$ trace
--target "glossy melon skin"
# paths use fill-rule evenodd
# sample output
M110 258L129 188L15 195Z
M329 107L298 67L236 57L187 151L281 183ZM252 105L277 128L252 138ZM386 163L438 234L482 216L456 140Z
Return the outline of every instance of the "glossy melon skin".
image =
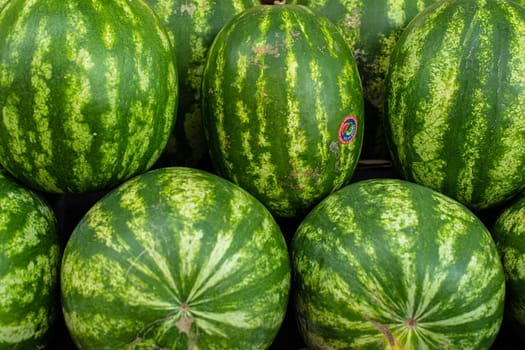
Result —
M522 344L525 344L525 338L524 334L525 326L525 276L523 272L523 267L525 263L525 195L522 193L500 211L491 229L491 233L495 241L499 253L501 257L506 278L506 284L507 288L505 306L505 321L515 338L520 340Z
M403 178L422 184L453 197L476 211L501 205L525 188L525 144L521 141L525 130L525 82L522 78L525 58L522 44L525 39L525 9L516 3L509 1L476 1L454 0L436 3L425 10L413 20L400 39L391 57L389 74L386 82L385 127L393 162Z
M176 58L179 81L179 101L174 129L164 153L161 157L160 162L163 166L177 165L204 168L209 167L208 150L202 125L201 108L201 95L202 75L209 48L216 35L223 26L237 14L260 3L258 0L209 0L205 1L195 0L176 0L172 1L146 0L158 16L166 29L173 45Z
M57 193L76 193L107 189L150 168L160 156L172 131L177 100L177 73L172 49L168 36L156 15L142 0L130 1L13 0L8 2L0 14L0 152L0 164L19 180L36 190Z
M22 349L31 350L45 348L49 341L59 312L59 271L61 254L57 221L51 207L39 195L17 182L4 170L0 170L0 350Z
M487 228L473 213L460 203L426 187L396 179L373 179L353 183L330 195L313 209L300 224L291 243L291 254L293 273L293 296L299 329L309 349L489 349L498 334L503 318L505 283L503 268L494 242Z
M78 349L157 349L264 349L269 347L277 333L285 315L290 285L290 265L287 247L279 227L267 209L252 196L237 186L215 175L191 168L162 168L139 175L110 192L91 208L76 227L67 244L62 262L61 279L62 306L67 327Z
M265 204L274 215L281 217L292 217L303 214L320 199L349 181L357 164L362 143L364 125L362 88L352 52L333 23L300 5L260 5L244 11L225 26L217 36L210 50L203 78L203 123L212 162L217 173L241 186Z

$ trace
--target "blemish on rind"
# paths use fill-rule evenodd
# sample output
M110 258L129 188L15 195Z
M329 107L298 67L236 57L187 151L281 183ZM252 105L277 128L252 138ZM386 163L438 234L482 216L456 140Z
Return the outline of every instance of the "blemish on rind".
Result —
M379 331L385 336L391 348L395 348L396 343L392 333L389 329L387 325L382 324L371 319L369 316L363 315L364 318L368 321Z

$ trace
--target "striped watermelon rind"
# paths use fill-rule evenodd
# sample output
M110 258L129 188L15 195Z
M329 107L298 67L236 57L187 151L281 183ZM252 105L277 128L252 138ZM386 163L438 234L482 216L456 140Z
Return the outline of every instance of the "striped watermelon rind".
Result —
M499 211L491 229L491 233L496 243L497 248L501 258L506 278L505 320L507 327L518 340L525 344L525 337L523 333L525 329L525 276L523 268L525 265L525 194L522 193Z
M495 244L487 228L473 213L460 203L426 187L397 179L372 179L353 183L330 195L312 210L299 225L291 244L291 256L294 279L293 297L300 332L310 349L368 349L373 348L406 349L488 349L495 339L502 323L505 289L504 273Z
M179 0L168 2L157 0L146 0L164 24L173 45L176 59L179 82L179 100L175 125L172 136L161 158L162 165L179 165L201 167L205 167L208 160L208 150L202 126L201 107L201 95L202 75L208 51L215 36L224 25L237 14L250 7L259 4L259 0L225 0L210 2Z
M61 273L62 303L66 324L78 348L95 349L136 348L227 349L267 349L275 337L286 312L290 281L290 266L287 247L279 227L267 209L244 190L220 177L197 169L165 167L142 174L113 190L90 209L74 230L65 249Z
M223 27L212 44L203 76L203 125L214 168L217 173L242 187L259 199L275 215L281 217L294 217L304 213L324 196L347 183L352 176L358 160L363 138L363 103L362 90L356 65L350 49L334 24L301 5L259 5L246 10Z
M153 166L163 150L173 127L178 90L173 50L164 28L155 14L142 0L99 2L81 2L70 0L11 0L0 13L0 164L24 184L40 191L57 193L84 192L107 189Z
M453 0L439 2L427 8L412 21L399 40L391 57L389 72L386 81L385 123L387 139L394 164L404 179L419 183L449 195L477 211L500 205L525 188L525 147L521 139L525 130L525 83L520 72L524 71L525 56L521 45L525 38L525 9L513 1L477 1Z
M26 188L16 181L4 170L0 170L0 349L23 349L32 350L45 348L48 343L59 312L59 271L61 252L59 241L57 221L51 207L37 194Z

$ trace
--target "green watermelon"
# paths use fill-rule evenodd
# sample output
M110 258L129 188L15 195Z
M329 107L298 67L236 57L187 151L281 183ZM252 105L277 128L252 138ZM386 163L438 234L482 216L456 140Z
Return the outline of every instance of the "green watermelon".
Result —
M449 195L477 211L500 205L525 188L525 143L523 137L525 130L525 81L522 76L525 71L525 52L522 47L525 40L525 9L515 2L503 0L453 0L439 2L427 8L412 21L399 40L391 57L389 74L386 79L385 123L389 146L395 166L403 178L419 183Z
M212 44L203 76L202 98L204 130L215 172L241 186L265 204L274 215L281 217L295 217L307 211L310 207L329 193L347 183L353 175L361 150L363 131L363 103L362 90L356 64L349 47L335 25L306 7L299 5L260 5L251 8L238 15L221 30Z
M0 164L21 181L34 189L54 193L94 191L111 187L136 174L143 172L153 165L163 150L173 127L178 88L173 49L162 24L150 7L141 0L128 1L10 0L0 14Z
M525 343L525 274L524 270L525 264L525 192L508 204L499 212L491 229L491 232L502 260L506 281L505 321L508 325L507 329L511 330L516 339L521 339L521 343Z
M353 50L356 59L362 82L365 101L365 114L366 126L361 159L379 158L388 159L389 155L385 140L383 123L384 81L388 69L390 55L402 31L412 18L437 0L373 0L293 0L287 2L302 4L320 12L336 24Z
M167 30L175 50L179 81L179 102L174 130L160 162L165 166L174 165L182 165L200 167L205 167L207 163L208 149L206 143L202 126L201 109L201 89L202 75L208 51L215 36L226 23L237 14L250 7L259 4L259 0L215 0L211 1L189 0L174 0L170 1L152 0L145 0L157 14Z
M62 304L66 325L76 345L82 349L222 349L264 349L269 347L277 333L286 312L290 282L290 265L286 243L278 225L265 207L245 191L224 179L202 170L180 167L166 167L147 172L124 183L98 201L86 214L72 233L64 252L61 275Z
M2 169L0 175L0 350L23 349L31 350L44 348L49 343L52 330L57 318L59 309L59 283L60 250L57 220L50 206L38 195L16 181Z
M293 297L299 329L309 349L488 349L494 341L502 323L505 288L504 272L494 243L487 228L468 208L447 196L417 184L397 179L371 179L353 183L330 195L313 209L300 224L291 243L291 256L294 279Z

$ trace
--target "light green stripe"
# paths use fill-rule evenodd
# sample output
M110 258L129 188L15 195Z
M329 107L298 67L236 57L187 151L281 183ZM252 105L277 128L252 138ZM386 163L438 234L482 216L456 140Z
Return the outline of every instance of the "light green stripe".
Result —
M0 323L0 344L11 344L16 348L18 344L30 339L37 339L43 336L48 331L50 326L49 321L49 312L44 308L35 308L35 309L27 313L23 319L17 319L16 322L9 324Z
M15 312L19 312L21 308L26 308L34 302L35 296L44 291L49 293L56 284L57 272L57 268L60 257L59 247L56 245L49 248L49 252L44 255L37 255L30 260L24 268L16 268L12 269L6 274L0 276L0 298L3 302L2 307L3 312L12 308L16 308ZM22 319L17 319L16 324L4 323L0 320L0 343L16 343L34 337L40 336L48 331L51 325L49 322L50 313L47 304L39 308L28 312L26 316Z
M225 104L223 91L228 91L223 88L222 79L218 78L224 76L225 72L225 69L227 49L223 42L218 42L218 44L214 46L214 60L209 60L207 64L209 65L208 69L214 71L213 77L216 77L210 82L208 78L209 87L204 87L210 90L206 92L213 101L213 111L209 111L209 113L213 114L213 127L209 133L217 132L217 136L213 138L221 141L215 143L218 148L221 156L222 163L226 168L228 173L230 173L233 166L227 156L230 151L229 137L224 128L225 108ZM230 32L235 30L234 25L229 28ZM228 32L222 35L228 36ZM234 177L232 181L236 182Z
M518 249L514 247L510 246L504 246L500 248L501 250L501 254L506 274L510 277L509 280L516 281L525 280L525 253L523 253ZM524 221L520 221L520 225L521 223Z
M115 140L119 140L121 132L117 125L118 125L119 113L118 105L120 96L119 92L120 78L120 71L118 67L118 59L113 55L107 55L104 61L104 76L105 92L107 96L107 109L102 113L101 113L99 118L102 130L112 130L112 134ZM111 169L114 165L114 159L118 159L118 155L119 149L110 142L106 142L100 146L101 150L100 155L101 159L100 164L101 168L100 171L104 173L111 173ZM93 135L94 141L98 135L94 131Z
M163 23L159 22L155 27L156 35L160 42L162 50L166 52L172 52L173 48L173 46L170 38L171 32L166 30L166 28ZM144 8L149 9L148 5ZM156 16L156 13L151 13Z
M258 66L259 74L256 81L255 92L255 100L254 102L258 126L257 126L258 134L249 136L257 141L253 143L260 145L257 151L257 158L255 162L249 162L254 167L248 171L253 175L253 183L257 189L265 189L266 195L270 198L282 198L282 188L278 185L276 177L277 169L272 153L268 152L271 144L272 132L268 132L267 114L268 98L269 93L266 92L268 81L265 73L270 68L266 66L265 58L268 54L278 58L280 54L277 48L267 44L267 39L269 39L269 31L272 26L270 15L270 11L266 11L264 17L257 17L260 22L258 27L259 31L257 37L261 40L254 49L251 64ZM278 41L281 35L274 40Z
M220 323L223 326L229 326L237 328L241 331L245 330L254 329L260 326L260 321L257 317L253 317L253 313L240 310L227 312L217 313L207 311L205 312L201 312L197 310L193 310L192 314L199 317L198 322L199 324L205 320L208 320ZM217 333L223 336L227 335L219 330L221 329L214 327L212 327L210 322L209 327L204 329L207 331L213 331L208 333Z
M96 254L93 259L97 259L97 263L87 267L88 263L78 252L69 252L66 260L62 263L61 270L62 276L67 276L67 279L62 278L61 289L62 287L62 294L67 296L71 293L78 293L95 297L97 296L101 296L105 287L103 279L101 277L105 272L105 263L101 265L101 261L105 261L105 257ZM111 295L105 295L104 299L111 299Z
M71 149L77 155L71 159L72 176L76 179L85 179L92 176L92 169L86 156L90 149L92 144L93 136L88 123L85 119L82 111L86 104L92 101L92 95L89 73L94 66L91 54L81 43L87 35L87 29L86 20L78 9L74 8L75 4L71 2L67 4L71 7L67 14L67 24L73 28L66 33L66 45L67 49L66 54L67 59L75 64L74 75L71 71L64 77L66 88L64 92L65 105L64 109L64 113L68 115L64 120L63 128L66 135L73 135L75 141L70 143Z
M173 0L159 0L155 2L154 8L155 12L163 23L169 23L169 21L171 17L175 12L176 14L177 9L175 6L176 2Z
M481 320L486 318L491 315L494 315L498 310L499 303L480 303L478 306L471 310L461 314L449 318L431 322L421 322L421 327L425 328L430 327L435 327L452 326L450 327L460 326L464 324L468 324L474 320ZM504 288L503 283L501 287L495 296L499 296L501 300L503 298L504 292ZM484 280L482 276L477 280Z
M427 6L430 6L425 2L428 0L416 0L417 8L420 11L424 10Z
M36 168L38 169L36 177L49 184L50 188L58 192L58 187L55 180L49 173L47 169L53 165L51 161L53 154L53 136L50 128L49 105L53 103L50 98L50 94L51 90L48 83L52 78L53 68L46 57L50 52L51 39L47 31L48 24L46 18L44 17L40 20L34 42L38 43L31 64L31 84L34 92L33 111L33 118L36 128L36 132L33 136L31 131L28 131L29 138L39 145L39 151L33 154L33 160Z
M121 239L119 235L117 235L112 223L113 217L110 213L103 210L90 210L89 218L86 225L94 232L94 238L102 243L104 246L109 248L120 255L125 251L129 251L131 250L128 244Z
M334 35L334 28L328 24L333 24L329 22L324 22L324 19L319 19L317 28L314 27L312 33L317 36L319 31L322 37L325 42L325 46L321 48L328 51L329 55L333 58L337 60L341 60L340 55L340 49L336 43L334 39L336 35L340 35L337 31ZM303 23L299 21L301 28L305 34L305 39L308 43L310 40L309 36L311 31L309 27L305 27Z
M457 285L458 295L462 295L467 296L457 302L469 303L471 304L482 298L487 297L482 289L475 287L479 285L479 281L490 281L497 277L499 270L495 268L486 269L486 266L495 265L493 262L498 258L498 256L492 257L488 257L486 251L481 251L481 250L472 255L464 274L459 280ZM494 308L498 305L495 301L492 303L488 303ZM498 295L502 296L501 292L493 296L492 300L497 300L496 296ZM487 315L486 311L485 313L479 315L478 319L482 319L481 315ZM491 315L497 310L493 309Z
M211 5L209 0L192 0L192 4L194 7L193 13L190 14L192 20L194 24L193 27L197 34L190 43L191 43L192 47L192 52L191 57L195 57L197 62L201 62L202 58L204 58L205 53L207 49L204 44L203 39L207 33L211 33L210 17L211 19L214 10L214 6L218 5Z
M25 36L29 27L27 21L31 14L30 6L32 6L32 2L29 2L21 13L20 11L15 23L11 26L11 30L6 35L6 42L9 46L5 47L2 54L7 56L3 62L9 62L9 64L2 64L0 73L2 88L11 89L17 73L12 67L16 66L20 66L20 53L25 51L26 42ZM2 107L2 123L6 126L7 130L19 130L19 122L21 119L18 108L18 104L22 102L20 98L15 91L11 91L7 96L4 104ZM26 140L20 137L20 133L9 133L9 153L2 157L11 157L14 159L22 159L27 151L28 147ZM19 162L24 171L32 171L32 166L31 162ZM3 15L8 12L7 8L2 11Z
M505 152L499 152L497 157L493 159L494 165L489 171L489 177L491 180L491 185L486 187L484 197L491 198L493 193L509 193L515 190L516 183L522 181L514 177L522 178L523 166L522 162L517 161L517 159L522 159L523 151L523 142L518 141L525 133L525 95L522 93L504 97L512 102L505 104L505 109L500 112L501 125L512 125L502 129L502 135L498 140L501 144L501 148ZM511 6L505 6L507 12L505 18L510 27L510 41L508 45L510 57L506 77L502 84L509 86L510 89L515 88L520 91L525 85L525 59L523 55L523 38L525 38L525 29L522 12L517 10Z
M314 261L308 261L308 271L301 271L301 274L307 274L311 276L318 276L318 283L308 286L313 290L320 291L329 295L335 302L347 304L349 308L358 314L363 316L362 321L350 321L339 312L342 310L328 310L320 305L309 302L307 306L308 308L308 318L314 320L317 325L322 325L336 328L338 331L348 329L366 331L370 331L372 334L361 336L357 336L352 339L352 345L376 343L385 340L382 334L375 329L370 320L381 318L385 316L390 317L389 310L382 309L380 300L373 299L377 296L386 292L381 288L373 295L361 296L344 280L335 272L320 266ZM337 254L343 253L347 261L355 267L351 268L359 274L359 278L369 289L382 286L370 276L366 276L363 269L355 266L356 260L349 252L339 250ZM337 340L331 339L323 339L322 344L328 342L333 345L337 344ZM315 331L311 330L307 333L309 337L315 337ZM340 345L347 344L348 339L340 343ZM308 278L305 282L310 282L311 278Z
M248 164L252 164L254 155L252 150L253 136L251 133L251 128L247 127L250 123L253 116L251 111L244 99L240 98L236 102L236 108L235 108L238 125L242 131L241 146L242 154L246 156L248 160ZM237 96L241 96L245 93L244 88L250 67L249 56L242 54L239 49L239 55L236 61L236 73L234 85ZM246 169L247 172L253 174L254 178L257 178L259 171L252 168L253 169ZM258 88L255 89L257 95L265 93Z
M486 102L490 99L484 93L485 86L492 83L487 80L487 75L491 75L492 71L494 67L493 63L495 59L493 49L494 28L489 21L492 17L491 14L486 7L479 6L473 18L469 24L471 31L479 27L475 40L480 43L476 51L476 61L480 66L480 71L472 73L471 79L475 86L481 86L472 91L472 99L468 102L472 107L471 116L467 118L468 122L464 125L465 135L465 143L466 147L462 150L461 158L464 162L458 177L457 192L462 194L460 200L469 204L475 194L473 185L478 179L478 175L473 171L481 158L487 156L484 152L480 155L480 150L484 145L484 141L488 132L488 122L489 118L484 117L491 106ZM473 39L469 32L464 40L467 41ZM485 66L488 62L489 66Z
M173 298L173 302L180 302L177 297L181 295L177 284L174 279L167 256L161 253L165 250L159 244L159 242L149 230L146 221L145 216L137 215L130 221L128 225L130 229L134 234L135 239L140 242L141 246L145 248L132 260L129 260L129 267L124 275L127 277L133 269L138 271L150 278L154 280L159 280L172 291ZM151 295L152 300L159 300ZM130 299L140 297L140 291L137 296ZM125 287L125 282L119 285ZM149 286L144 286L144 288L149 288ZM166 305L171 305L169 301Z
M19 122L21 118L19 112L18 106L21 102L20 98L13 92L7 96L6 102L2 109L2 121L7 130L21 130ZM21 159L27 151L28 146L25 138L18 133L10 133L11 137L9 139L9 145L10 156L16 159ZM33 167L32 163L28 162L21 162L20 164L25 171L31 171Z
M347 11L345 12L343 21L338 23L339 28L343 31L344 36L350 46L351 47L356 49L355 56L357 58L364 53L358 49L356 44L358 43L361 37L361 33L360 28L362 20L361 19L362 13L363 1L359 0L343 0L342 3Z
M152 66L154 61L149 50L146 51L144 47L144 39L141 33L137 31L133 31L132 35L134 47L134 52L135 70L137 74L138 78L138 86L142 94L147 94L151 88L150 83L150 77L148 73L152 71Z
M330 133L329 116L327 111L331 108L324 104L322 99L324 86L323 71L317 60L311 60L309 70L311 73L310 79L313 84L315 105L314 108L314 117L318 126L319 135L317 138L317 145L316 150L318 159L324 160L331 159L330 153L334 152L333 148L327 147L332 140ZM303 162L302 167L308 171L306 177L303 181L311 180L312 176L318 176L317 182L323 183L333 176L332 171L315 171L322 165L317 163L311 164L307 164L307 162ZM306 198L315 198L318 194L314 190L317 186L305 186L308 190L304 191ZM303 150L307 150L310 145L304 139L302 143ZM335 151L337 157L339 154L339 150ZM334 169L336 173L338 169ZM336 147L338 147L336 142Z
M286 89L285 93L287 106L286 121L286 139L291 141L286 147L289 160L288 162L292 169L287 181L294 184L297 188L296 192L302 197L306 197L305 191L307 187L304 185L307 180L305 176L305 172L309 171L309 165L303 160L304 156L304 152L308 149L307 141L308 139L302 124L302 119L300 101L297 97L300 88L298 85L298 74L300 74L298 63L298 59L294 43L296 39L294 35L298 27L304 26L299 17L292 15L292 11L282 11L282 22L284 26L285 37L286 55L284 63L286 67ZM300 32L307 37L307 32L304 28ZM315 63L311 61L310 70ZM283 203L287 208L290 205ZM275 196L273 198L280 198Z
M251 62L249 56L239 51L236 60L236 73L234 81L235 82L231 85L237 90L237 94L242 95L244 92L245 84L248 73L250 66L253 62ZM241 99L240 102L244 102Z
M385 235L388 237L389 245L389 251L396 252L399 256L398 262L401 268L403 274L401 280L407 295L407 299L404 305L396 305L397 310L392 310L392 314L397 316L400 324L406 319L414 315L417 303L416 298L419 297L416 289L419 283L418 278L417 250L415 248L417 235L412 234L412 228L420 226L418 211L413 207L411 197L412 193L399 186L393 185L389 187L389 196L381 201L380 208L389 208L389 210L384 210L379 215L379 226L386 229ZM388 291L384 291L385 295L389 295Z
M202 242L207 240L205 237L206 233L201 230L192 229L192 223L191 218L187 218L188 221L183 222L183 226L178 233L179 251L184 253L184 259L180 259L179 266L179 272L180 276L177 276L183 285L185 281L190 280L192 276L197 275L199 264L198 260L202 249ZM182 300L183 296L176 286L172 286L173 290L177 291L176 295L182 299L178 302L184 302L187 300ZM190 286L183 286L184 289L192 287Z
M130 1L126 0L113 0L116 4L116 8L118 8L124 12L124 17L126 21L131 23L133 27L139 26L142 21L141 16L136 16L131 7L135 7L135 5L130 4Z
M154 280L158 279L162 281L164 285L168 286L170 290L174 292L174 297L180 296L180 292L170 269L170 263L162 253L164 251L163 247L159 246L159 241L157 237L151 233L149 229L146 209L148 206L139 190L141 188L136 185L135 190L122 191L121 207L134 213L133 217L127 222L128 228L133 232L133 236L140 244L145 249L133 259L129 261L130 265L124 276L128 276L130 270L135 269L143 273ZM145 259L147 263L140 261ZM124 282L121 286L127 286ZM155 268L151 270L151 265Z
M234 264L229 265L236 256L232 256L222 265L220 263L233 242L234 237L231 232L222 230L223 231L218 232L216 242L208 258L203 263L196 278L192 289L189 293L187 302L190 303L211 289L221 281L228 277L231 272L227 269L236 265Z
M128 304L136 306L146 306L150 309L167 310L173 309L177 299L169 300L164 300L157 295L144 291L151 290L150 285L144 285L144 280L135 273L131 273L132 268L156 280L160 280L158 273L147 268L145 264L134 264L132 260L128 260L129 265L110 259L101 254L94 254L88 260L84 257L75 252L69 252L66 260L62 265L62 275L68 278L62 278L62 294L66 297L73 295L78 295L89 298L99 298L110 303L117 300L125 300ZM85 319L93 317L93 313L84 313ZM107 293L107 288L111 289L114 293ZM106 315L108 320L112 318L112 315ZM170 281L161 280L163 284ZM136 258L141 258L140 253ZM98 312L93 309L94 314Z
M41 212L32 211L24 214L26 218L23 226L16 229L16 230L8 233L12 236L7 241L3 240L0 244L0 250L8 259L17 257L15 255L22 253L28 249L35 247L40 243L41 236L43 232L40 228L47 227L48 223L51 222L51 216L43 217ZM9 221L5 222L1 219L0 223L3 224L1 230L8 230ZM0 203L0 208L7 213L4 203ZM18 215L20 213L10 212L14 214ZM13 196L8 200L14 200ZM7 215L5 219L8 220Z
M472 99L468 102L472 107L472 116L466 119L469 121L464 124L464 137L463 148L459 157L463 160L463 164L457 177L457 190L454 192L462 194L459 200L465 203L472 203L472 198L480 193L474 193L475 189L473 184L479 180L479 174L475 172L476 166L482 158L487 156L486 152L480 153L480 149L485 145L486 136L488 132L488 122L490 118L484 117L487 110L490 110L491 105L486 101L490 100L485 96L483 88L478 88L473 91ZM479 77L484 72L480 72L476 75ZM487 186L491 188L491 192L495 190L492 186ZM482 62L493 62L491 60Z
M122 301L131 306L138 306L150 310L165 310L170 311L174 309L179 302L175 294L171 294L172 299L161 298L158 294L155 294L156 289L151 287L151 285L144 282L142 274L154 281L159 281L159 285L166 286L171 286L171 276L167 279L164 269L163 262L158 262L154 260L160 256L157 254L151 254L150 250L145 249L134 258L139 263L135 264L130 260L126 261L129 265L113 260L98 254L93 256L91 266L102 262L105 266L101 269L106 277L104 282L104 286L98 295L103 300L111 302L117 298ZM153 270L148 267L152 263L160 269ZM107 295L108 287L112 291L114 295ZM141 256L149 261L140 263ZM139 271L140 274L133 273L133 269ZM80 294L90 298L91 294ZM85 268L89 268L89 263ZM107 316L111 318L112 314Z
M38 292L36 288L42 285L34 282L41 281L44 286L44 290L48 289L55 284L55 276L56 270L55 265L59 258L58 246L53 246L49 248L49 253L45 255L37 255L27 262L26 266L22 268L14 268L4 275L0 276L0 300L7 301L20 307L32 303L34 298L34 294ZM5 309L13 305L5 304L1 305Z
M451 21L454 25L449 26L444 34L439 51L439 56L432 58L425 64L425 68L430 74L429 82L425 85L429 87L427 98L419 103L414 119L419 121L421 125L418 132L413 136L413 150L421 161L414 161L412 173L415 180L433 184L434 188L441 188L445 177L446 165L440 154L445 146L444 139L448 132L448 114L455 101L459 87L458 81L459 71L458 59L461 49L460 40L464 27L464 17L461 11L455 11ZM402 62L403 66L413 66L421 63L416 52L421 52L421 48L418 48L408 62ZM424 38L416 35L410 39L425 42ZM418 42L407 44L407 50L411 50ZM437 12L434 16L429 16L428 23L441 14ZM398 130L395 135L401 135L404 131ZM407 105L403 108L410 110L411 106ZM418 34L426 31L421 29ZM413 114L407 111L402 113ZM401 145L405 140L400 140ZM417 76L416 73L411 76Z
M86 314L85 312L79 313L75 311L71 311L64 314L64 316L68 329L74 330L75 334L81 334L83 339L99 339L101 334L106 334L110 330L133 329L140 329L143 325L143 321L132 319L116 318L108 317L107 313L102 314L98 313L90 314ZM128 344L119 344L123 346Z
M195 0L194 1L189 3L189 4L182 3L180 4L180 8L179 10L180 14L190 16L188 17L193 17L197 11L198 6L195 4L196 2Z
M236 269L242 268L245 265L238 262L241 261L250 261L250 250L243 250L234 252L230 251L231 244L234 244L235 238L231 230L237 229L233 226L230 231L223 230L219 232L213 248L209 256L204 262L197 272L197 276L191 290L188 295L188 303L194 301L198 303L202 295L210 291L218 284L230 278ZM250 212L250 209L246 207L244 196L241 192L236 191L232 193L233 197L231 201L232 205L230 207L231 211L228 218L232 223L237 222L243 218L246 212ZM242 282L232 288L228 288L228 293L244 287Z
M258 2L257 1L253 1L253 6L252 4L248 5L245 5L246 1L244 0L235 0L230 2L233 7L234 11L236 14L240 13L248 8L249 8L258 4Z
M406 17L405 6L407 6L407 1L403 0L387 0L386 7L385 11L388 17L389 26L392 28L399 28L403 26L406 22L407 18Z
M113 25L107 22L104 26L102 38L104 45L107 49L112 49L116 42L116 39L113 27Z

